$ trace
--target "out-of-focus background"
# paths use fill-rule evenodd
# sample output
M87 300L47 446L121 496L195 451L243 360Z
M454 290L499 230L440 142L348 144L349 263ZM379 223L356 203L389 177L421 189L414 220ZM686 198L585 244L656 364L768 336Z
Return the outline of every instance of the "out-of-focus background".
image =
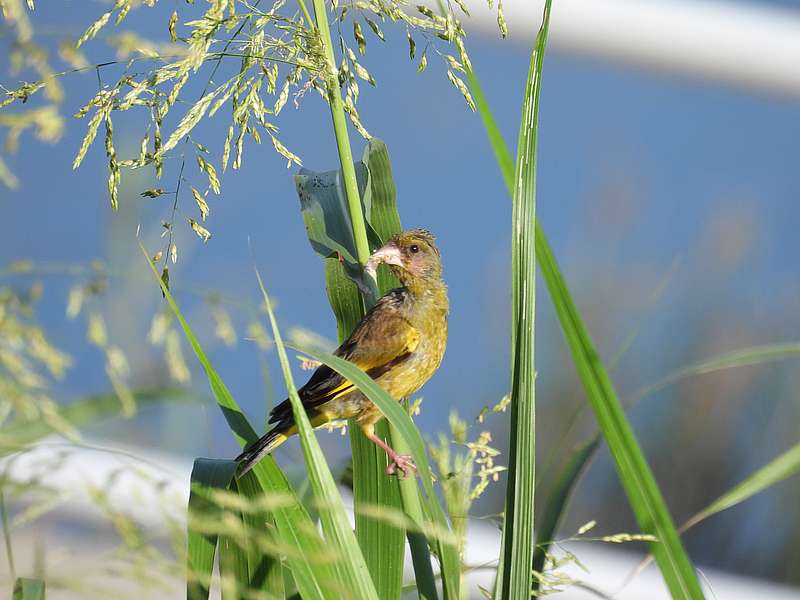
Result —
M800 283L797 266L800 183L800 4L788 1L555 1L553 11L552 46L546 58L540 117L538 212L569 283L623 400L685 366L740 348L800 338ZM454 406L468 421L506 394L509 377L509 200L480 122L448 80L438 59L421 75L408 60L405 32L386 24L386 44L371 40L366 61L378 85L361 91L360 110L365 127L386 142L391 153L403 225L427 227L439 237L452 303L449 348L441 369L424 390L420 428L432 436L448 429L448 413ZM131 389L173 381L163 348L148 341L162 301L138 249L138 239L154 251L162 246L160 221L168 218L173 197L142 198L145 188L173 188L181 161L169 160L159 183L148 169L123 177L117 213L109 209L103 143L96 143L77 172L70 167L85 132L86 122L70 120L58 144L48 145L23 135L17 154L3 156L20 183L15 191L0 186L0 260L3 286L22 291L42 282L36 315L53 344L71 355L74 363L50 393L62 403L110 389L103 352L87 340L87 314L103 316L109 340L128 356ZM188 227L175 227L180 257L170 271L172 287L230 389L256 423L263 423L268 405L285 394L273 353L261 351L248 331L258 299L252 263L257 264L278 304L279 323L335 340L335 323L326 300L321 262L308 246L292 178L293 173L267 144L247 147L241 169L222 176L223 194L211 202L211 240L204 245ZM800 412L796 358L693 377L642 398L629 411L639 438L678 524L798 440ZM684 540L700 566L800 587L800 479L791 479L689 531ZM232 457L238 449L212 402L202 373L184 346L195 402L168 402L89 429L91 444L143 448L181 457ZM567 451L595 431L589 410L571 420L585 399L542 284L539 292L537 333L539 450L543 491ZM506 1L510 39L500 40L492 15L478 2L466 23L471 60L506 138L514 144L530 49L541 13L539 3ZM603 534L637 529L607 452L603 448L579 486L562 530L568 535L593 518ZM334 169L338 160L325 104L310 93L296 110L291 101L279 119L282 140L312 169ZM76 38L109 4L99 0L37 2L32 23L46 45ZM20 529L41 558L56 532L83 537L98 527L57 509L37 534L37 523ZM66 114L74 113L98 85L119 75L105 68L63 78ZM172 3L162 10L134 10L125 27L161 38ZM64 316L72 287L100 280L104 290L88 299L77 319ZM121 118L114 133L122 153L137 153L141 124ZM196 137L217 156L228 122L219 116L202 126ZM323 448L343 466L350 453L345 437L321 433ZM502 485L493 485L475 508L476 516L501 511ZM488 419L496 447L506 448L505 417ZM92 63L114 58L115 50L99 42L86 48ZM282 465L300 464L294 441L277 453ZM3 85L18 84L5 59L0 57ZM192 217L193 199L186 193L178 212ZM15 272L14 261L30 261L33 269ZM11 503L12 518L26 506Z

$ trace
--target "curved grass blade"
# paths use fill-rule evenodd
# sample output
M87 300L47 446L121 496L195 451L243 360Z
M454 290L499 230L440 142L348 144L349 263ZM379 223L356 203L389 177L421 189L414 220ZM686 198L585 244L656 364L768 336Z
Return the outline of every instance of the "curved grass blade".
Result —
M794 357L800 356L800 343L785 343L757 346L744 348L725 353L686 367L675 370L655 383L641 388L626 399L626 411L630 409L636 404L647 396L691 377L743 366L751 366ZM603 435L599 432L586 444L594 447L584 459L587 463L594 456ZM677 530L682 533L689 525L685 524ZM575 470L574 475L577 479L580 475L582 470ZM651 561L648 557L645 566ZM706 519L710 514L699 520ZM638 567L636 573L643 567Z
M692 564L682 544L654 478L638 445L605 369L600 360L553 255L543 230L537 221L535 234L536 244L536 257L584 388L614 458L620 478L640 527L644 533L655 535L660 542L650 544L671 594L674 599L700 599L704 597ZM500 169L509 191L514 192L513 162L506 146L499 143L502 138L474 75L469 73L472 91L484 124L490 135Z
M188 519L187 565L188 569L187 586L187 600L206 600L209 596L218 539L218 534L198 531L193 522L195 520L220 521L223 508L211 501L210 492L215 489L227 489L232 481L238 465L235 461L199 458L195 459L191 475L191 484L188 505Z
M541 27L537 35L531 57L523 103L512 199L512 297L511 404L508 475L502 541L503 562L495 592L495 598L526 600L530 597L534 579L531 569L534 551L535 438L535 367L534 354L536 255L535 237L537 128L543 59L548 35L551 0L546 0Z
M350 381L376 405L406 443L418 469L419 479L426 495L422 497L423 509L440 533L449 532L449 525L433 488L431 471L424 444L418 430L407 413L397 401L393 399L373 380L357 366L341 358L320 350L303 347L297 349L331 368ZM445 535L438 535L430 541L436 550L441 564L442 583L445 597L449 600L460 600L460 575L459 560L454 540L444 540Z
M342 499L323 453L316 438L311 424L296 389L280 331L272 309L270 300L260 275L256 270L257 279L267 311L275 343L286 384L310 481L318 504L322 525L326 540L333 546L339 556L337 566L346 589L356 598L371 600L378 597L362 553L349 522Z
M655 536L659 541L650 544L673 598L704 598L693 566L682 544L654 477L640 448L611 382L571 297L546 239L537 244L537 254L541 257L539 263L579 374L603 434L614 458L621 481L642 531Z
M681 534L710 517L739 504L794 475L800 473L800 442L774 459L747 478L719 497L704 509L694 515L678 529ZM653 557L650 553L626 579L626 583L630 581L653 561Z
M679 530L683 532L704 520L722 511L732 507L748 499L758 493L800 472L800 443L798 443L727 492L718 498L707 507L689 519Z
M777 360L795 357L800 357L800 343L782 343L748 347L721 354L712 358L676 370L654 383L646 386L633 393L627 400L626 405L631 406L643 398L681 381L691 377L737 367L757 365Z
M39 579L25 578L20 577L16 579L13 591L12 600L45 600L45 582Z
M281 495L287 494L294 500L290 505L276 508L271 513L280 540L296 551L285 558L299 592L306 599L340 600L341 592L338 575L330 558L331 554L322 540L314 525L285 476L270 455L262 460L238 482L240 486L248 485L252 493ZM160 275L153 265L145 248L141 247L142 253L183 331L205 371L214 396L238 443L243 446L257 439L257 435L211 363Z
M627 401L626 411L647 396L691 377L736 367L757 365L778 360L791 358L800 355L800 343L786 343L748 347L725 353L689 366L678 369L653 384L644 387L635 392ZM537 541L534 562L534 570L540 573L544 557L542 550L547 550L544 541L552 539L554 531L547 534L551 520L560 520L562 512L566 510L566 502L560 503L555 494L555 490L564 487L572 488L584 471L583 466L591 460L603 438L599 432L588 442L576 451L558 479L554 492L546 502L543 521L538 528ZM796 466L791 462L793 457L793 448L752 477L755 477L764 470L766 476L777 477L779 473L786 472L783 477L765 480L763 487L751 486L750 478L735 488L746 494L732 504L717 509L712 508L718 503L727 498L732 499L736 498L733 490L699 513L678 529L680 533L712 515L742 501L793 474L800 468L800 455ZM652 561L652 554L648 556L636 570L634 575L639 572ZM559 509L558 514L550 514L554 509ZM775 463L775 470L770 468ZM538 580L534 585L538 588ZM542 557L537 561L536 556Z

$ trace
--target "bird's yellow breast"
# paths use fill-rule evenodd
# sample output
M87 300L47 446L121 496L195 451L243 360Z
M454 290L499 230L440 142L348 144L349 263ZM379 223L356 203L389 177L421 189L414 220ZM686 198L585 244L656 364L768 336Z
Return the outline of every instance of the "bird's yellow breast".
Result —
M398 309L409 325L409 342L414 342L408 344L409 356L379 376L375 380L389 395L399 401L414 394L431 378L442 362L446 347L448 331L448 307L446 289L442 283L440 290L434 290L412 300L407 295ZM351 391L343 393L326 404L322 409L331 418L356 418L362 426L379 421L383 416L379 409L359 391L351 388Z

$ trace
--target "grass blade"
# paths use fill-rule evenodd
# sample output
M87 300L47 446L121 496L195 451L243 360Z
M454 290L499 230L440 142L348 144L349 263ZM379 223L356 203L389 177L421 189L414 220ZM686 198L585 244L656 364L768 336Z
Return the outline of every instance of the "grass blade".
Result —
M45 582L39 579L25 578L20 577L16 579L14 586L12 600L45 600Z
M622 406L572 299L546 240L537 245L537 253L540 257L540 265L575 364L600 427L615 461L620 478L642 532L656 536L659 541L650 544L673 598L703 598L699 582L691 562L682 544L656 482L625 415Z
M542 573L547 552L551 542L555 537L558 527L566 509L577 482L587 465L599 445L600 439L596 438L586 444L582 445L573 452L560 474L546 500L542 516L538 521L536 532L536 545L533 557L533 572ZM540 579L535 579L533 583L533 590L539 589Z
M536 258L535 233L535 214L537 127L543 58L548 35L551 0L546 0L542 24L537 36L531 58L524 97L512 196L512 365L509 461L502 544L503 568L498 574L498 584L495 591L496 598L529 599L533 583L532 566L534 549L535 437L535 378L534 353Z
M543 275L575 364L604 436L612 452L620 478L640 527L644 533L655 535L660 542L650 544L671 594L676 599L701 599L703 595L695 571L683 546L652 474L625 417L620 403L574 303L542 229L537 221L536 228L536 258ZM485 126L490 135L500 169L509 190L513 194L514 177L511 158L506 146L498 142L502 139L474 74L469 72L472 91Z
M194 463L191 475L191 485L188 506L189 518L188 522L187 561L188 572L187 581L187 600L201 600L209 597L211 583L218 538L217 534L198 531L193 522L195 519L212 522L221 520L222 509L209 498L212 489L227 489L233 479L237 466L236 461L198 458Z
M707 507L694 515L681 526L679 530L681 534L710 517L739 504L774 485L800 472L800 442L777 457L715 500ZM632 579L652 562L653 557L650 553L625 580L628 581Z
M276 508L271 512L279 539L295 551L285 558L299 592L306 599L340 600L342 587L337 587L338 575L330 559L330 554L318 533L306 510L299 501L295 492L271 456L267 456L238 482L239 486L248 486L251 495L259 494L288 495L293 501L287 506ZM152 263L146 250L142 246L141 251L193 350L205 371L214 396L236 439L242 447L257 439L257 435L211 363L167 287Z
M744 348L721 354L711 358L676 370L661 379L634 392L627 400L626 405L631 406L643 398L690 377L738 367L756 365L787 358L800 357L800 343L793 343L771 344Z
M633 406L646 397L667 387L691 377L737 367L751 366L800 356L800 343L784 343L747 347L724 353L688 366L676 370L652 384L642 387L625 400L626 410L630 410ZM599 432L584 446L592 448L582 459L584 463L589 461L594 455L603 436ZM677 531L683 531L719 511L713 511L701 517L699 512L693 519L700 517L697 521L690 520ZM557 485L574 485L574 482L563 481L563 477L570 471L566 468ZM571 471L576 481L583 471L579 467ZM652 560L648 558L636 571L637 572ZM549 498L545 510L551 510ZM541 538L537 536L537 540L544 539L551 539L551 536ZM761 489L756 489L752 493L757 493ZM768 484L777 483L780 479ZM562 511L566 508L561 506ZM537 544L537 554L539 549Z
M749 477L718 498L710 505L689 519L681 528L681 532L718 513L740 503L795 474L800 473L800 443L780 455L772 461L754 473Z
M267 311L276 347L286 383L309 477L320 511L321 522L326 539L334 548L339 556L337 564L345 588L357 598L368 600L378 597L362 553L349 522L342 499L323 453L316 438L311 424L296 389L280 331L272 309L270 300L259 273L255 272Z
M454 541L449 538L449 525L433 488L430 466L422 439L415 425L400 403L393 399L373 380L354 364L324 351L303 347L298 350L327 365L357 386L380 410L406 443L418 469L419 480L425 493L422 502L425 513L430 516L432 523L426 525L425 531L432 531L429 539L436 550L440 561L444 596L449 600L460 600L460 574L459 559Z

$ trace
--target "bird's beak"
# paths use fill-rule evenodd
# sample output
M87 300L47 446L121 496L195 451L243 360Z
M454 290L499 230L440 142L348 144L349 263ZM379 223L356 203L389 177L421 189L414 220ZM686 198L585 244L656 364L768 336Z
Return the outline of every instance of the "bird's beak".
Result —
M400 250L393 242L389 242L374 252L370 257L365 270L374 275L376 273L377 267L381 263L389 265L403 266L402 257Z

